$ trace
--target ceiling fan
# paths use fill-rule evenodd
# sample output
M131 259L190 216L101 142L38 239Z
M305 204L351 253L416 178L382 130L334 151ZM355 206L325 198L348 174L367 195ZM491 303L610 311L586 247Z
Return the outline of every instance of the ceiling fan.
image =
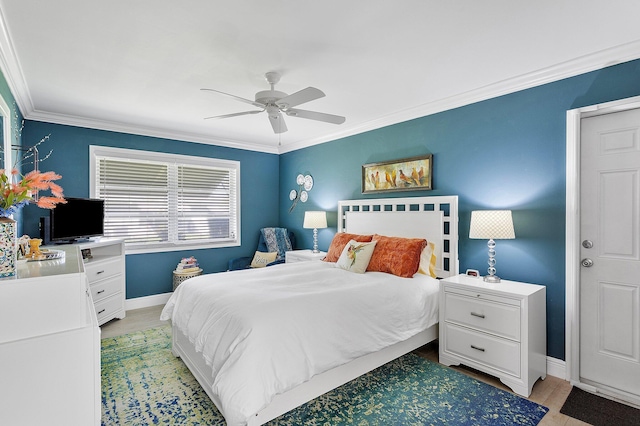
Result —
M251 100L240 97L216 90L204 88L200 90L219 93L233 98L242 102L250 104L261 109L208 117L204 119L220 119L260 113L266 111L268 115L273 130L275 134L286 132L287 127L283 117L283 113L289 116L303 118L335 124L341 124L345 122L345 117L324 113L294 108L294 107L307 102L324 97L326 95L320 90L313 87L308 87L290 95L279 91L274 90L274 86L279 82L281 77L279 73L275 72L267 72L265 75L267 82L271 85L271 90L260 91L255 94L255 100Z

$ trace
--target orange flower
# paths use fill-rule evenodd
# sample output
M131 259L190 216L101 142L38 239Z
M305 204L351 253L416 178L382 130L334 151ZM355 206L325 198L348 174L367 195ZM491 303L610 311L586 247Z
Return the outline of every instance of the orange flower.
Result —
M58 197L53 197L43 196L45 197L40 197L36 203L38 207L42 208L51 209L55 208L58 203L67 203L65 202L67 201L62 198Z
M39 197L36 203L39 207L44 208L51 209L60 203L66 203L63 193L63 189L53 181L62 177L54 172L40 172L36 170L30 172L15 183L16 176L19 176L19 172L15 169L11 171L11 179L6 175L3 170L0 170L0 192L2 195L0 202L0 216L9 216L27 203L34 201L33 195L39 191L50 190L52 195Z

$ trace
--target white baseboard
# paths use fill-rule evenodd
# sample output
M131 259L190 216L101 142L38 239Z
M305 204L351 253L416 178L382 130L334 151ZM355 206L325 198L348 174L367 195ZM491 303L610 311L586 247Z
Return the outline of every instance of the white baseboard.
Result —
M566 380L566 365L565 361L551 357L547 357L547 374L552 376L557 377L563 380Z
M143 297L128 299L126 299L125 304L125 310L127 311L137 309L166 304L170 297L174 293L167 293L154 295Z

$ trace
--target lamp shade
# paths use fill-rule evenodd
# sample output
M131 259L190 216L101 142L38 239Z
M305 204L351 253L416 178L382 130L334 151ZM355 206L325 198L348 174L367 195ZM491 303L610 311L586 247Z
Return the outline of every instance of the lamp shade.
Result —
M318 229L323 228L327 228L326 211L306 211L304 217L303 228L308 228L312 229L314 228Z
M486 210L482 211L472 211L471 216L469 238L476 239L514 239L515 235L512 217L512 212L509 210Z

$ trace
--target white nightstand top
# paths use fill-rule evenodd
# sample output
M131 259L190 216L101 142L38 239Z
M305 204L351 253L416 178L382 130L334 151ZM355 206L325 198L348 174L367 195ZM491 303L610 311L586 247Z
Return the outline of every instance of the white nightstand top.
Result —
M327 253L321 251L317 253L313 253L312 249L304 249L306 250L301 250L287 251L285 257L287 262L296 261L302 261L321 260L325 257Z
M454 284L459 284L479 290L498 293L504 293L522 295L529 295L546 287L539 285L506 280L502 280L498 283L490 283L486 282L480 277L469 276L465 274L460 274L456 276L445 278L442 281Z

